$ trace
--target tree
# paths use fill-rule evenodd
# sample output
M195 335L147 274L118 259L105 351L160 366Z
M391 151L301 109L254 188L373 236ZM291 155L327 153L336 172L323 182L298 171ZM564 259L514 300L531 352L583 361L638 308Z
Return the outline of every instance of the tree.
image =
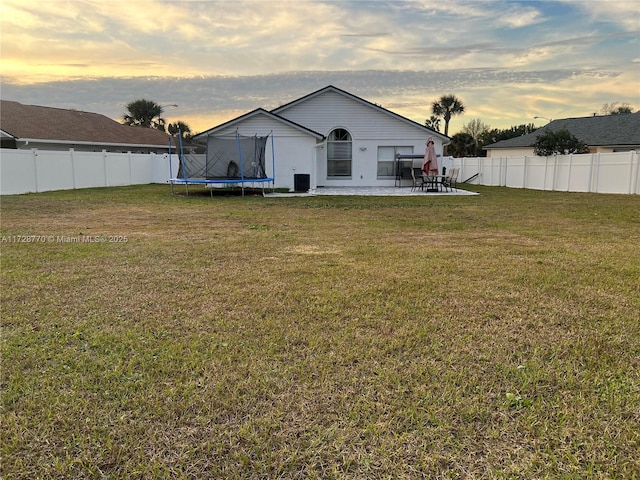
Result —
M453 95L442 95L440 99L432 103L432 113L437 117L442 117L445 123L444 134L448 136L448 127L452 116L464 113L465 108L462 102Z
M509 127L508 129L489 129L479 134L478 149L478 156L486 156L486 150L483 150L483 147L500 141L528 134L533 132L537 129L533 123L523 124Z
M168 124L167 130L170 135L175 136L180 132L181 132L184 138L191 138L191 131L189 126L185 123L181 121L176 121L178 122Z
M532 122L528 124L523 124L516 126L512 126L507 129L491 129L481 135L481 142L483 146L500 141L528 134L538 130Z
M489 126L485 124L482 120L478 119L473 119L462 127L462 132L470 134L478 143L481 137L487 132L489 131Z
M451 141L448 147L448 153L455 157L463 157L476 156L477 145L473 137L469 133L463 132L459 132L451 137Z
M485 124L482 120L478 119L472 119L471 121L462 127L462 132L469 134L473 138L475 145L475 149L474 156L481 156L483 143L482 142L483 138L489 130L489 126Z
M627 103L623 103L619 105L618 102L614 102L610 104L607 103L602 106L601 113L604 115L609 115L628 114L633 113L632 106Z
M425 126L434 130L438 132L440 131L440 118L434 115L431 115L430 118L425 121Z
M576 153L588 153L588 146L579 140L567 129L563 129L557 131L547 130L536 138L534 145L534 154L540 156L550 156L556 154L562 155Z
M149 128L153 127L165 131L165 121L161 116L163 112L163 107L160 105L152 101L144 99L129 102L126 106L128 113L123 116L124 122L127 125L138 126Z

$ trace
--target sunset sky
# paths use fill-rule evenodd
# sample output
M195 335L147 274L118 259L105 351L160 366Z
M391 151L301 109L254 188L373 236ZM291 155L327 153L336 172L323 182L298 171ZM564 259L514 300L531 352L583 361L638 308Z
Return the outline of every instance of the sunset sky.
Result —
M0 97L8 101L97 112L120 121L128 102L142 98L179 106L165 108L167 122L182 120L196 133L259 107L271 109L331 84L423 124L430 115L430 103L445 94L454 94L463 101L467 113L451 121L450 136L474 118L499 129L530 122L542 126L546 121L532 117L561 118L593 115L606 103L625 102L640 110L640 10L638 0L508 1L415 0L405 1L210 0L206 1L114 0L0 0L1 77Z

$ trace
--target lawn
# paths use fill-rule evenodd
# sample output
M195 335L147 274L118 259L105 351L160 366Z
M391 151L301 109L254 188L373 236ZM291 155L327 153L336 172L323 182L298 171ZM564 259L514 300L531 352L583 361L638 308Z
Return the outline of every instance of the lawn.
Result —
M263 198L250 196L171 195L167 186L154 185L9 196L1 199L2 426L0 476L5 479L111 478L314 479L515 478L640 478L640 197L473 187L481 196Z

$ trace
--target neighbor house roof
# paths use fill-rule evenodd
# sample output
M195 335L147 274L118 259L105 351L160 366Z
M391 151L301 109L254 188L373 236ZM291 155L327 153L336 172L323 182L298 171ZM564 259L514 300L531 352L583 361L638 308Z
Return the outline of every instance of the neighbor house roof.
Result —
M18 140L40 141L54 143L106 145L128 145L140 147L167 147L169 138L167 134L157 129L129 126L121 124L101 114L82 111L23 104L13 101L1 100L0 107L0 130Z
M396 113L386 109L378 105L368 101L332 85L328 86L285 104L272 110L272 113L279 114L291 107L292 107L309 99L322 94L328 91L334 92L349 98L357 102L372 108L397 119L422 129L429 134L441 138L445 144L450 141L450 137L429 128L424 125L409 119Z
M200 139L241 122L257 115L262 115L287 125L293 128L315 137L319 140L325 139L323 135L299 124L261 108L258 108L254 110L203 132L193 137L195 140Z
M599 146L635 146L640 145L640 112L635 113L560 119L552 121L546 125L529 134L501 141L485 146L484 149L498 149L525 148L533 146L538 136L549 130L556 132L565 129L588 146L594 147Z

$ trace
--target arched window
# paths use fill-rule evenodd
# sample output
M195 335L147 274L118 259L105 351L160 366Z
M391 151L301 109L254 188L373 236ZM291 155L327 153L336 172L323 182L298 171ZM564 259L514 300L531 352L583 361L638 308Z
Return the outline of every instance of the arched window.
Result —
M338 127L329 134L327 142L327 177L350 177L352 173L352 141L351 136L347 130Z

